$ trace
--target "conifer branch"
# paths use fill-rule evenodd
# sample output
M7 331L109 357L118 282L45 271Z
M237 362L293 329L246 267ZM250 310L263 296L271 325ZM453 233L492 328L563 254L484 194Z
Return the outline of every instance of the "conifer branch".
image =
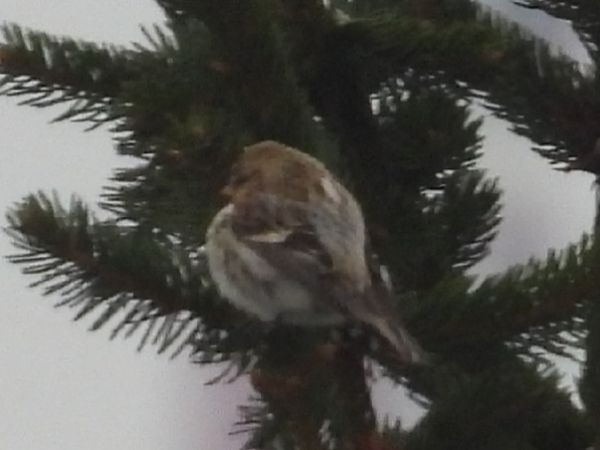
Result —
M371 214L387 225L385 230L377 221L372 227L376 241L376 249L404 289L428 289L450 272L465 270L483 257L499 223L499 203L500 193L495 182L486 180L483 173L471 169L480 154L480 119L472 119L465 103L461 104L455 92L445 87L442 81L413 70L383 84L379 92L372 97L380 142L379 152L385 163L385 170L363 164L361 168L362 177L369 173L378 180L378 188L363 202ZM469 208L473 214L469 219L464 219L464 211ZM390 204L402 205L402 208L388 208ZM423 124L423 117L427 117L427 124ZM369 152L364 157L373 157Z
M428 413L405 438L405 448L409 450L428 450L432 448L450 449L460 447L466 443L474 448L488 448L490 441L502 448L583 448L589 443L592 429L585 419L582 411L573 405L565 388L559 388L559 375L554 371L542 371L533 365L524 363L515 357L510 358L487 354L478 354L482 360L492 359L494 364L477 363L462 372L455 366L439 367L434 375L436 388L435 400Z
M334 3L336 7L348 12L352 16L363 17L375 13L380 13L383 11L392 11L406 16L433 21L441 22L453 20L461 20L466 21L473 19L478 9L478 5L469 0L437 0L433 1L407 0L400 2L393 0L341 0Z
M489 245L496 235L496 229L501 221L500 213L501 207L499 203L500 195L496 181L486 180L483 172L477 171L467 171L451 174L445 182L446 186L439 199L435 199L425 220L434 223L439 231L440 249L447 245L446 250L439 253L449 255L451 259L448 270L455 269L464 270L472 266L487 255ZM464 211L472 211L473 215L465 218Z
M69 108L54 120L58 121L70 119L91 122L95 126L118 118L115 98L119 93L123 80L131 79L137 73L132 63L133 53L109 45L101 46L94 43L64 38L58 38L45 33L26 30L14 24L7 24L0 27L4 42L0 47L0 71L3 75L0 81L2 88L0 95L24 96L23 104L39 107L46 107L63 103L70 103Z
M206 26L222 53L224 64L228 67L230 87L235 94L236 103L247 126L254 131L254 140L273 139L314 152L320 149L319 127L313 120L313 113L299 85L299 80L290 63L289 49L285 45L284 35L276 19L277 1L263 0L249 2L204 0L200 1L180 0L160 0L159 3L172 18L186 14L196 18Z
M575 344L586 331L583 320L590 303L600 295L600 284L593 274L600 270L600 252L596 239L585 236L578 245L574 245L559 253L550 252L545 261L532 260L526 265L513 267L503 274L485 279L479 287L473 289L469 280L454 279L440 283L432 293L418 307L414 321L415 328L424 332L423 341L431 340L431 348L437 348L442 352L460 352L464 346L485 346L495 342L509 342L520 352L538 359L541 350L562 356L568 356L567 346ZM570 335L571 339L564 337Z
M140 343L140 348L153 341L162 353L185 336L186 345L196 341L199 330L207 324L221 324L228 308L214 303L216 299L207 287L205 276L186 252L139 228L118 227L114 224L94 222L85 206L75 198L68 209L64 209L56 199L52 200L44 194L29 197L8 214L9 227L7 231L21 252L9 257L10 262L24 265L24 272L38 278L31 286L43 286L45 295L59 293L63 298L57 305L77 308L76 321L99 309L100 311L90 328L95 331L114 319L119 321L113 330L112 337L126 331L128 336L142 328L146 330ZM204 320L201 325L197 319L203 316ZM202 351L195 346L194 351Z
M468 89L462 95L482 98L487 106L498 116L514 123L514 130L530 138L538 145L535 149L553 162L563 162L590 151L597 137L594 130L599 118L597 102L598 95L594 80L581 73L577 64L566 56L552 53L547 43L496 14L481 10L477 13L477 21L432 21L386 12L360 18L342 27L361 37L356 45L379 62L370 64L379 72L385 67L400 74L409 69L420 70L445 80L449 86L462 86L468 82Z

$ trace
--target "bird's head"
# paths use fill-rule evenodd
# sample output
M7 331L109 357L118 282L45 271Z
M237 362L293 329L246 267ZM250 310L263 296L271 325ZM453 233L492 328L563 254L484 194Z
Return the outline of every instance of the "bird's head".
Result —
M307 201L310 185L319 184L321 179L327 175L327 170L319 161L297 150L274 141L263 141L247 147L232 168L228 183L221 192L228 199L234 202L246 196L262 192L272 193L281 196L300 201Z

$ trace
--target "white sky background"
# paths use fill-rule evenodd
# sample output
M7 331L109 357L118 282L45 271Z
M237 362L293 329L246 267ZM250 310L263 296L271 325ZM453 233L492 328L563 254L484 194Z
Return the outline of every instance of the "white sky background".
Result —
M121 450L130 449L161 450L236 449L242 440L226 436L237 416L235 407L246 399L247 385L203 386L209 375L206 369L191 365L184 357L174 361L154 355L150 347L140 354L135 352L136 340L108 342L107 331L88 334L85 323L71 323L69 309L52 309L53 298L41 299L39 291L26 288L31 279L20 274L17 267L0 261L0 448L14 450ZM483 130L486 138L481 166L488 169L490 176L499 176L504 195L504 219L490 256L476 268L480 273L492 273L534 255L543 257L550 246L560 248L578 240L582 232L591 229L594 213L593 177L586 174L568 174L552 171L546 161L529 150L529 142L507 131L508 123L488 117ZM84 134L82 126L72 123L48 124L60 109L50 111L18 106L14 99L0 98L0 218L11 204L37 189L56 190L66 199L74 191L91 204L95 203L112 169L132 162L116 155L106 129ZM160 11L152 1L92 0L55 0L51 3L31 0L0 0L0 21L14 22L53 33L126 45L133 40L143 41L137 25L162 21ZM539 33L551 39L566 52L582 60L586 54L566 22L545 18L511 6L507 0L484 0L499 10L520 18ZM373 390L382 413L406 409L404 415L409 423L416 414L389 385L380 382ZM0 234L0 256L14 251L5 235Z

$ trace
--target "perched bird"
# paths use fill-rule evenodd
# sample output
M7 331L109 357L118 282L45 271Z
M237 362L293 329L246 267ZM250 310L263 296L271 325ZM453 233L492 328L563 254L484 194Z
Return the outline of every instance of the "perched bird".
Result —
M219 211L208 228L205 247L210 273L221 295L238 308L264 321L274 321L303 326L319 326L336 325L348 321L365 324L389 342L403 362L421 362L422 353L418 345L403 327L391 302L391 291L376 277L368 262L364 219L359 205L345 187L316 159L298 150L273 141L265 141L247 147L232 169L231 177L223 192L230 202Z

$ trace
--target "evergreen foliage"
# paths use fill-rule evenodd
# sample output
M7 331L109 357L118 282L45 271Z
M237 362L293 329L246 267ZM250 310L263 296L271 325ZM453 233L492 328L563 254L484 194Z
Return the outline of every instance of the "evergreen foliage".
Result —
M197 363L228 363L229 370L215 381L248 374L258 395L243 411L239 427L249 432L248 449L583 449L600 444L600 283L600 252L596 236L583 236L580 243L476 283L466 271L486 255L500 219L500 193L496 183L475 167L481 146L480 119L471 116L469 105L479 101L536 144L535 149L554 163L578 159L592 151L600 115L597 72L582 73L574 62L550 52L547 44L468 0L337 0L326 6L319 0L156 0L165 12L166 25L143 29L147 42L123 48L53 36L7 23L0 46L0 94L21 97L23 104L42 108L61 103L66 109L56 120L84 121L92 128L108 123L116 139L118 152L138 157L138 167L117 170L100 203L112 218L98 221L76 197L66 206L44 193L30 195L8 212L8 231L19 251L8 258L33 277L44 294L61 294L60 305L76 308L75 319L94 314L91 329L112 326L114 336L139 334L141 347L154 343L160 352L190 352ZM220 205L218 192L242 146L270 138L300 148L324 160L351 188L365 209L374 253L388 271L398 293L398 306L409 328L432 357L425 367L401 367L361 329L313 330L257 323L219 299L208 276L202 250L205 228ZM385 375L408 388L427 408L426 416L410 431L399 423L379 429L370 400L365 357L383 366ZM600 8L592 0L524 0L523 4L571 20L596 62L600 45ZM551 355L570 356L574 346L585 350L586 358L580 389L584 407L576 407L552 369Z

